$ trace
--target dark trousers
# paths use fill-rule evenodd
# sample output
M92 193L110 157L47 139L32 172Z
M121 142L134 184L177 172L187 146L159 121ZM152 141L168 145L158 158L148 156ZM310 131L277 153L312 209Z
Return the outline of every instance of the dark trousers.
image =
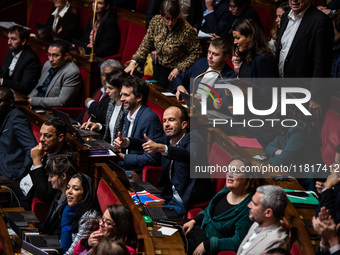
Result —
M159 64L154 64L153 62L153 78L158 81L158 85L165 89L166 89L169 87L170 83L168 80L168 77L172 70L173 70L172 68L168 68L163 66Z

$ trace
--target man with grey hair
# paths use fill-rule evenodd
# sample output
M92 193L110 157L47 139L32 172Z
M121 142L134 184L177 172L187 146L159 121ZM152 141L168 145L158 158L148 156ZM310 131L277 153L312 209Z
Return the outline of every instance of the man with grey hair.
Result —
M80 123L82 123L90 121L95 122L100 122L105 123L106 119L106 113L108 105L110 99L106 93L106 75L110 73L114 70L122 68L121 64L116 60L112 59L108 59L102 63L100 67L101 75L101 87L94 93L92 98L88 97L85 101L85 108L76 119Z
M274 185L265 185L257 188L256 192L253 196L252 201L248 204L249 210L249 218L254 221L246 236L243 240L238 250L237 255L255 255L261 254L273 248L278 248L289 249L289 240L287 231L285 230L280 221L283 217L287 203L287 197L284 191L281 187Z

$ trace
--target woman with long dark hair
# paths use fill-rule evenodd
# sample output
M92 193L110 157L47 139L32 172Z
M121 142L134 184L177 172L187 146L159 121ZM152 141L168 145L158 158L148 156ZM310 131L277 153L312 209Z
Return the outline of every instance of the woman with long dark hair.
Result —
M276 12L276 16L274 28L270 31L271 39L269 42L269 46L273 51L274 52L276 51L278 35L279 33L281 22L281 18L284 13L289 10L290 10L290 6L289 6L288 2L284 2L277 7Z
M109 205L103 215L99 219L99 229L91 234L90 236L81 240L77 245L74 251L73 255L83 254L91 254L92 248L96 246L101 239L106 238L110 239L112 241L120 242L124 244L128 249L131 255L135 255L136 254L135 250L136 246L137 238L134 227L133 216L129 209L128 209L122 205Z
M274 63L274 53L269 49L268 42L261 27L256 22L251 19L241 19L233 26L233 33L235 50L239 57L242 64L240 68L238 77L254 84L252 97L253 107L258 110L266 110L271 108L272 102L272 93L273 83L271 79L262 79L265 78L270 78L277 77L277 72ZM258 140L264 147L272 140L275 135L270 127L269 123L265 123L262 127L252 128L248 128L249 135L258 139ZM249 119L260 118L264 116L255 115L250 112L246 112L245 118Z
M118 52L120 41L120 32L117 25L111 0L98 0L97 3L95 17L95 23L93 28L93 14L90 18L88 24L84 33L81 40L87 44L88 49L92 48L94 43L94 52L98 57L105 57L116 54ZM92 9L95 10L95 1L93 0ZM92 39L94 33L94 42Z
M67 204L63 212L61 222L61 234L60 241L65 255L71 255L77 243L83 238L88 236L99 227L97 219L99 215L98 210L99 207L93 183L90 177L81 173L79 173L72 176L68 183L66 192Z
M233 28L233 33L235 49L242 62L239 74L239 78L259 78L276 77L273 59L274 59L274 55L268 46L268 43L264 35L263 31L259 25L251 19L242 19L235 24Z
M107 110L106 115L106 119L105 124L90 122L85 122L80 128L87 129L96 130L102 132L104 135L103 139L112 144L113 144L114 139L118 136L118 132L124 133L124 121L128 111L124 108L120 99L120 93L122 86L123 81L129 76L122 69L118 69L113 71L106 76L106 92L110 99Z
M48 181L51 182L52 189L58 189L58 190L53 200L46 218L42 225L39 227L39 231L44 234L55 235L61 235L61 225L60 227L62 213L67 203L66 194L66 190L68 182L73 175L77 172L77 166L76 155L73 153L68 153L66 154L59 154L55 156L50 158L47 165L46 173L48 176Z

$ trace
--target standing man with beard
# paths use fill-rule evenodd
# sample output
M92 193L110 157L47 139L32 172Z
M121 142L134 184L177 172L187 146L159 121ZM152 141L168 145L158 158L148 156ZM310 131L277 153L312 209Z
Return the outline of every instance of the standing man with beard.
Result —
M29 31L20 26L11 26L8 31L8 40L9 50L6 55L2 68L0 70L0 86L8 87L14 90L23 94L28 95L32 90L37 83L40 76L41 68L40 60L31 47L27 46L27 42L29 38Z
M23 177L13 183L13 187L20 200L22 205L26 210L30 210L31 206L31 202L33 198L37 198L45 202L50 202L54 197L56 190L53 190L52 187L48 181L48 177L46 174L46 167L49 158L58 154L65 154L72 151L65 141L66 137L67 127L65 122L57 117L44 122L40 130L40 142L38 145L31 149L31 155L32 163L26 170L27 174Z

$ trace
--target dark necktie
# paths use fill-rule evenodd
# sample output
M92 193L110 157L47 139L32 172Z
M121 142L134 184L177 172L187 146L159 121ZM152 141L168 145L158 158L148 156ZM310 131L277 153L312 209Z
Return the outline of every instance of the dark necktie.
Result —
M37 97L45 97L46 92L51 81L55 75L57 73L58 69L52 68L49 69L49 74L45 80L42 85L37 87L38 92Z

